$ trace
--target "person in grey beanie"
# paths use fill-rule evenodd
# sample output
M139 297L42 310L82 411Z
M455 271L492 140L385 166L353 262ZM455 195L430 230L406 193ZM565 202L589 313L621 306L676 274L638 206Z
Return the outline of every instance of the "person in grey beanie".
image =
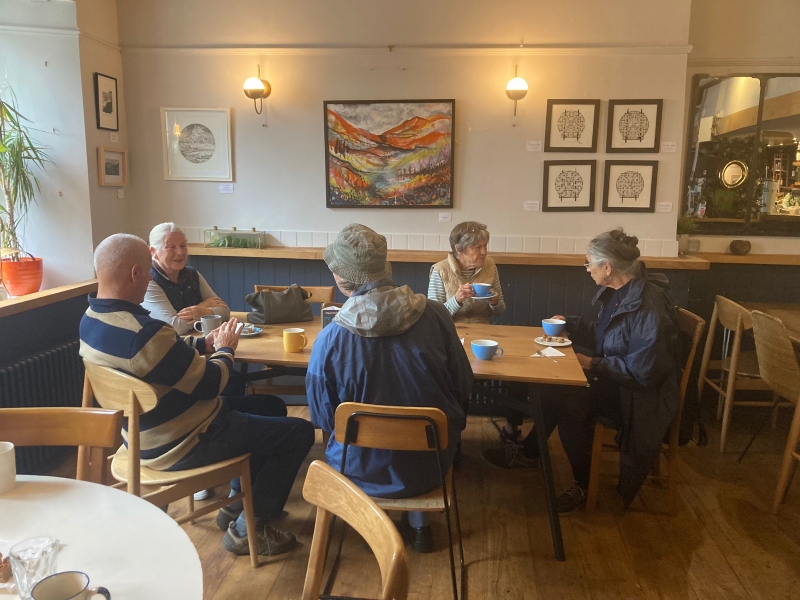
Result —
M385 238L365 225L351 224L343 229L322 255L338 287L348 299L328 326L321 331L313 346L306 378L306 386L312 422L326 432L334 431L334 415L338 405L345 401L398 406L436 407L442 410L448 418L449 440L443 455L444 469L450 469L466 421L465 408L471 391L473 379L470 364L449 313L443 305L394 282ZM349 447L345 474L370 496L392 498L412 497L432 491L440 485L434 453L389 451ZM414 549L423 553L434 550L431 530L424 513L409 513ZM337 470L341 468L342 445L331 435L326 451L327 462Z

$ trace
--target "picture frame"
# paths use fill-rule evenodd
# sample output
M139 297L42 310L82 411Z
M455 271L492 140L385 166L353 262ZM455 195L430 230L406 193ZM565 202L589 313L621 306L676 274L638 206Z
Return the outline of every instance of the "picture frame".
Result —
M453 208L454 192L454 149L455 99L427 99L423 100L388 100L324 101L326 208L427 208L440 209Z
M160 108L161 122L164 179L170 180L217 181L233 181L230 130L230 108Z
M545 138L545 152L582 152L593 153L597 151L600 99L548 99L547 104Z
M119 131L118 92L117 79L110 76L95 72L93 75L97 128L102 130Z
M609 100L607 121L606 148L606 153L660 153L660 143L663 100L657 99L643 99L641 100Z
M544 161L542 207L542 212L593 212L595 208L595 196L597 160L555 160L553 161Z
M124 149L113 148L97 147L97 154L98 182L100 186L115 187L121 187L126 184L128 179L127 157L127 153Z
M651 213L655 212L656 202L658 167L658 161L612 160L607 160L605 164L603 212L636 212Z

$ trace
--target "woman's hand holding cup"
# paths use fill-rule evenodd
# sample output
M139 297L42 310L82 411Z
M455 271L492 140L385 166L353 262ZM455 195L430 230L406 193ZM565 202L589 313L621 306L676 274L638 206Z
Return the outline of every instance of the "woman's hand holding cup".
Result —
M462 305L467 298L472 298L475 294L474 289L470 283L467 283L460 286L456 292L455 296L457 301L459 305Z

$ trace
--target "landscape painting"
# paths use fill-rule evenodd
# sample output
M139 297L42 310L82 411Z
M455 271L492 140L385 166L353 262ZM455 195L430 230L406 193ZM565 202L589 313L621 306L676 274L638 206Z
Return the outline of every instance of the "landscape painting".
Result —
M409 101L324 101L326 150L326 188L327 208L349 207L453 208L453 166L454 100Z

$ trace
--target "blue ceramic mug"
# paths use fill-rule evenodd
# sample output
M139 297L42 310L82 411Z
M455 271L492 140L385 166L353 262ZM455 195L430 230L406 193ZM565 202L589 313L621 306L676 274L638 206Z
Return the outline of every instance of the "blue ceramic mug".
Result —
M546 335L551 336L558 336L564 331L566 322L564 320L556 319L542 319L542 326Z
M479 360L491 360L495 355L502 356L504 352L495 340L481 339L483 340L475 340L471 342L471 345L473 353Z
M481 283L473 283L472 286L474 292L476 296L480 297L484 297L492 295L492 288L491 284Z

